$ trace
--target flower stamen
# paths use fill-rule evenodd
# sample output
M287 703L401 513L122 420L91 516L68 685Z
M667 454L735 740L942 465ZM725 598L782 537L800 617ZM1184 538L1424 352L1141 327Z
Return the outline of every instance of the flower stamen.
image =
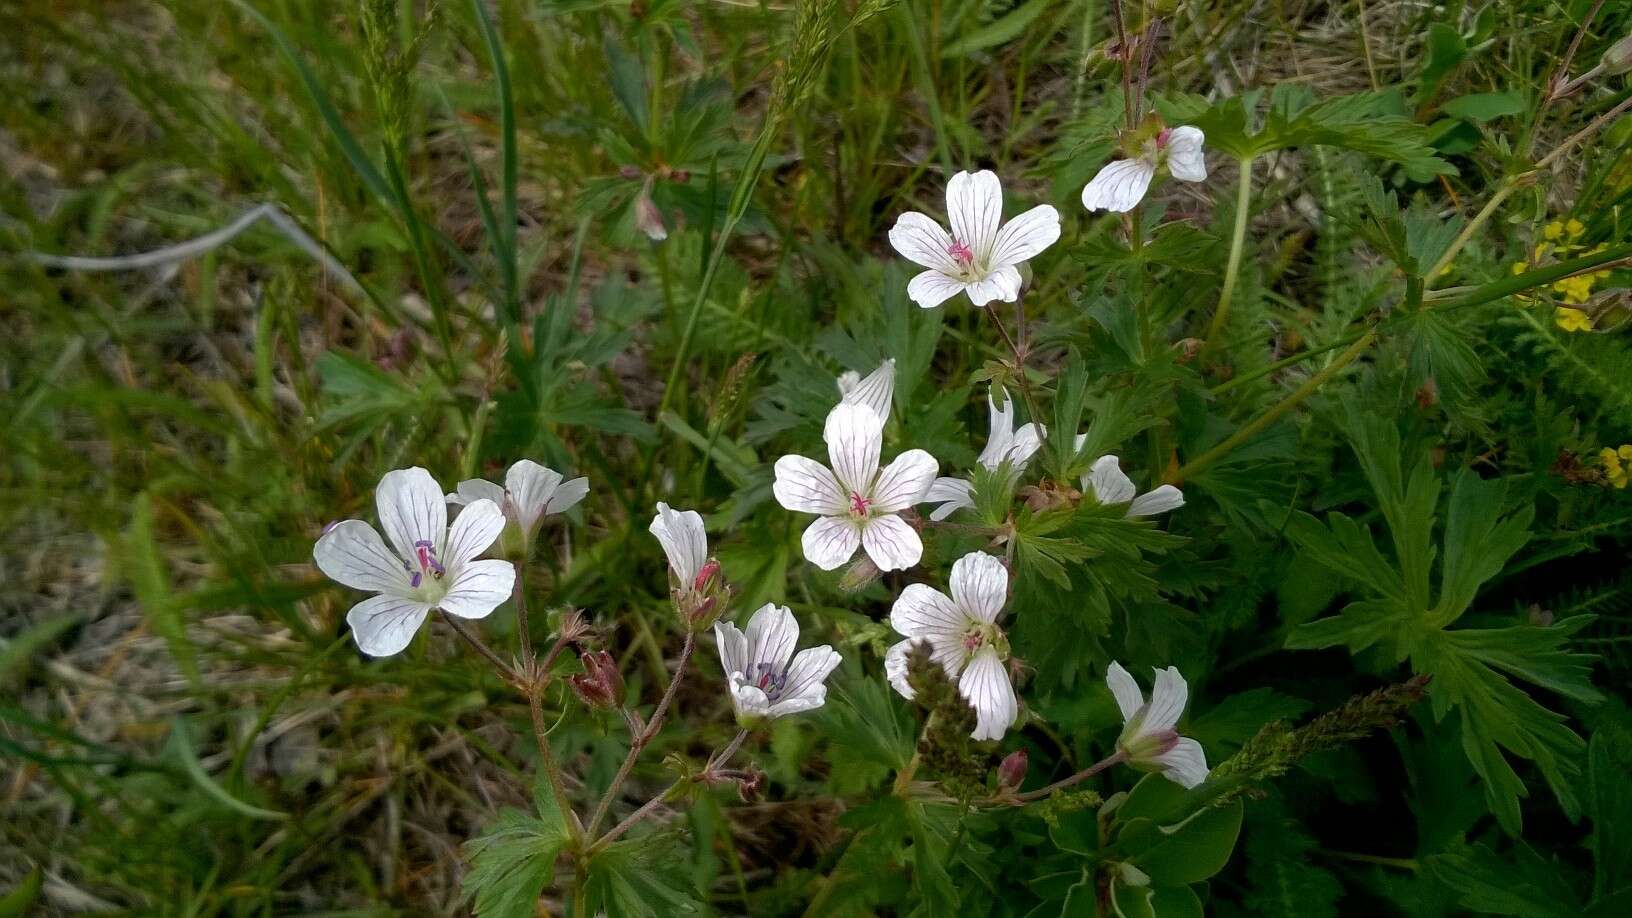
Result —
M404 568L411 574L410 586L418 589L424 581L424 575L429 574L433 579L440 580L445 574L445 568L437 558L434 543L427 540L418 540L414 546L418 568L417 572L409 562L404 561Z
M859 518L864 518L868 515L870 506L873 501L869 498L863 496L856 492L852 492L850 496L850 508L853 515Z

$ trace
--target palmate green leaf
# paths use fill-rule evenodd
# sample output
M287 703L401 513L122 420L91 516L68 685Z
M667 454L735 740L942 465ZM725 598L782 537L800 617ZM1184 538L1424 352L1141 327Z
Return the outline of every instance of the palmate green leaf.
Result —
M1410 651L1414 670L1434 676L1429 695L1436 720L1442 720L1454 707L1463 719L1462 743L1465 753L1484 783L1487 803L1505 828L1516 833L1522 821L1517 798L1527 795L1523 783L1504 756L1504 751L1535 761L1566 813L1574 817L1580 810L1577 784L1584 741L1564 724L1565 718L1543 707L1504 676L1503 672L1555 689L1583 701L1596 701L1600 697L1586 680L1590 656L1563 652L1562 643L1585 622L1580 617L1546 628L1524 626L1501 630L1427 631Z
M1568 873L1562 864L1545 859L1527 844L1518 841L1510 858L1501 857L1484 844L1461 846L1449 852L1424 859L1425 866L1432 876L1457 891L1464 907L1483 914L1573 917L1581 915L1581 903Z
M1333 874L1319 865L1311 856L1318 844L1301 823L1290 815L1281 797L1271 796L1248 808L1242 847L1248 867L1246 873L1250 887L1242 902L1246 914L1297 916L1301 918L1334 918L1338 914L1337 903L1343 892L1343 886Z
M1592 618L1579 615L1548 627L1446 630L1472 606L1482 585L1498 573L1528 540L1532 507L1509 511L1506 482L1482 480L1467 468L1457 474L1449 501L1437 603L1428 592L1435 552L1431 546L1439 486L1426 457L1415 463L1408 481L1402 471L1403 452L1393 421L1350 417L1350 435L1393 535L1395 561L1384 559L1366 528L1340 514L1332 514L1325 527L1304 514L1295 517L1287 532L1304 557L1340 575L1373 597L1350 603L1339 615L1300 625L1288 638L1288 648L1348 647L1353 653L1383 642L1394 660L1409 660L1415 672L1434 676L1429 690L1435 719L1442 722L1453 710L1460 714L1463 750L1484 783L1488 805L1506 830L1516 833L1520 826L1519 798L1528 792L1505 756L1514 755L1534 761L1567 813L1579 812L1576 784L1584 742L1550 711L1513 683L1512 678L1588 703L1601 697L1589 682L1590 655L1567 652L1563 645Z
M832 764L835 789L842 793L848 789L863 790L877 786L890 774L904 767L912 756L915 742L914 727L910 717L883 680L875 679L851 679L831 684L827 703L813 719L828 740L828 756Z
M462 880L465 897L474 899L474 910L477 915L504 918L534 915L542 891L553 883L558 858L568 838L559 818L542 818L514 809L506 809L500 813L498 821L488 831L464 844L470 867Z
M611 918L666 918L670 916L700 913L701 905L692 886L686 853L670 836L654 834L639 838L619 840L596 854L589 862L587 876L582 893L591 914L599 910Z
M1632 744L1625 735L1599 728L1589 742L1586 811L1594 826L1588 844L1595 866L1593 896L1595 902L1632 889L1632 785L1627 782L1627 775L1632 772Z

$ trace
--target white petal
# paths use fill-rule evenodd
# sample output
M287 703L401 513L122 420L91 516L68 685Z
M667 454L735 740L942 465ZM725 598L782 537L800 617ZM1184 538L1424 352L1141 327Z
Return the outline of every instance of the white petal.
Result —
M648 529L659 540L671 568L683 588L690 588L707 559L707 544L703 518L695 511L673 511L664 501L656 504L657 512Z
M1013 440L1005 456L1012 466L1017 469L1023 468L1041 447L1044 427L1035 423L1028 423L1015 432Z
M1008 571L999 559L983 552L970 552L954 563L950 578L950 587L953 601L969 618L988 623L994 622L1007 601Z
M493 502L486 500L478 500L466 506L459 514L450 528L446 548L439 558L446 570L453 571L482 554L498 539L506 524L505 516Z
M904 452L883 469L872 490L873 512L889 513L906 509L921 501L936 477L938 462L927 451L916 449Z
M997 386L993 386L988 395L989 417L989 436L985 447L977 459L980 464L990 470L995 469L1002 461L1012 442L1014 426L1014 406L1006 391ZM994 397L1000 393L1003 397L1001 403Z
M985 264L995 244L1002 218L1002 199L1001 184L997 176L988 169L976 173L958 172L949 182L946 193L948 216L954 240L968 246L974 255L976 263Z
M531 533L535 524L544 515L547 506L562 483L563 477L558 473L531 460L522 459L516 462L507 471L505 488L514 508L522 529Z
M1000 265L1017 265L1030 259L1058 240L1060 233L1060 220L1057 210L1050 205L1040 205L1021 214L1003 226L998 234L987 264L994 267Z
M825 705L826 685L816 685L806 694L794 696L784 695L777 701L769 706L767 713L772 719L817 709Z
M394 655L406 647L429 613L430 606L425 603L388 595L380 595L363 601L352 607L346 618L359 648L366 654L377 657Z
M824 516L814 521L803 533L801 539L803 553L807 561L826 571L834 570L849 560L861 543L861 533L857 521L847 516Z
M937 522L945 519L957 510L974 506L972 483L966 480L948 477L942 477L934 480L920 502L931 504L940 503L939 507L930 513L930 519Z
M458 484L456 492L445 495L446 502L458 506L462 506L483 499L491 500L502 508L505 497L505 488L485 480L473 479L462 481Z
M375 592L403 593L409 589L409 578L403 559L388 548L374 528L361 520L348 520L336 524L317 541L313 553L316 564L330 578L348 587Z
M562 482L557 488L545 507L544 513L550 515L562 513L579 503L587 494L589 490L589 483L587 477L580 477Z
M910 299L922 308L934 308L966 289L966 284L962 281L934 269L917 274L909 283L907 291Z
M511 596L516 571L510 562L490 559L472 562L456 571L449 571L452 579L448 592L437 605L448 614L468 619L484 618Z
M911 700L915 694L907 679L907 656L917 639L910 637L891 646L887 651L884 663L887 680L894 689L906 699Z
M890 415L893 393L895 385L895 359L888 359L871 374L846 388L842 376L840 382L843 402L863 405L873 410L883 421L887 421Z
M895 601L890 612L890 625L899 633L911 639L932 638L959 641L972 623L968 615L950 598L926 584L914 583L905 587Z
M827 444L832 470L840 485L847 491L865 495L870 493L878 469L882 443L882 421L875 412L865 406L841 403L829 413L824 430L824 440Z
M955 274L959 267L950 251L953 241L947 231L927 215L917 212L907 212L900 216L888 234L890 243L899 254L917 264L944 274Z
M1202 783L1207 779L1209 772L1201 745L1194 739L1181 737L1171 749L1155 757L1154 761L1162 766L1162 773L1171 780L1186 788L1192 788Z
M959 692L976 709L977 725L970 737L978 740L999 740L1018 715L1018 702L1005 665L998 657L994 648L986 647L976 654L964 670L959 680Z
M747 656L744 671L751 680L766 672L781 672L791 657L798 641L799 627L789 608L768 603L754 613L746 630Z
M966 290L972 304L982 306L993 300L1012 302L1018 298L1021 285L1021 277L1017 268L1011 265L1004 265L993 268L986 277L968 286Z
M1144 705L1144 699L1141 691L1131 674L1116 661L1112 661L1106 673L1106 682L1115 699L1125 724L1135 716Z
M1186 682L1176 668L1170 666L1157 671L1150 701L1141 729L1146 734L1174 728L1183 712L1187 701L1188 692Z
M918 533L898 515L874 516L862 522L861 543L867 555L881 571L904 570L918 563L922 555L922 542Z
M1162 485L1152 491L1134 498L1127 512L1127 517L1141 517L1153 515L1176 509L1185 505L1181 490L1171 485Z
M1082 204L1090 211L1101 209L1119 213L1129 211L1140 202L1145 195L1154 175L1154 164L1143 159L1129 159L1107 163L1085 187L1082 193Z
M1132 481L1120 468L1118 458L1113 455L1105 455L1096 460L1082 481L1084 489L1091 491L1098 502L1103 505L1119 504L1130 501L1134 498L1136 490Z
M784 676L785 681L780 700L772 705L772 715L776 716L819 707L825 699L826 688L824 682L841 661L842 657L827 644L800 651L790 663ZM796 703L801 700L812 702L802 707Z
M779 458L774 467L773 493L781 506L792 511L830 515L847 513L849 509L848 496L831 471L816 461L803 456L789 455Z
M745 672L747 664L747 644L745 634L734 625L723 621L715 623L714 628L723 671L728 674Z
M745 681L741 674L733 673L730 677L730 685L734 706L739 714L754 716L763 716L769 713L770 707L768 698L763 690Z
M1175 179L1192 182L1204 181L1207 176L1203 147L1204 135L1200 129L1192 126L1181 126L1170 130L1167 143L1168 170Z
M388 472L382 479L376 491L376 501L382 529L403 558L415 557L416 543L423 541L435 548L438 555L442 554L447 533L446 494L424 468L416 467Z

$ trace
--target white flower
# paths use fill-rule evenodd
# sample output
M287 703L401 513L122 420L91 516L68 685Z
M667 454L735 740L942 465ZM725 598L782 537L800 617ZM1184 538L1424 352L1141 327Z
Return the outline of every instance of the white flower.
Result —
M445 495L448 503L462 506L484 498L498 505L507 521L521 537L521 548L530 544L545 516L562 513L581 501L588 492L588 478L564 480L562 475L533 461L524 459L516 462L507 470L504 487L485 480L475 479L460 482L455 492ZM513 534L507 527L506 540Z
M768 603L752 615L746 633L729 623L719 622L714 625L722 666L727 677L734 707L739 718L774 718L819 708L825 703L825 680L841 661L841 656L828 645L810 648L794 654L799 635L799 626L788 608Z
M977 461L989 471L996 471L1005 461L1013 472L1021 471L1041 446L1047 428L1035 423L1029 423L1016 430L1014 405L1005 390L993 387L1004 396L1001 408L989 392L990 432L988 441ZM973 482L953 477L941 477L932 482L922 501L941 505L929 514L932 521L943 520L959 509L973 506Z
M670 567L682 589L697 588L696 582L708 559L707 540L702 517L695 511L675 511L662 501L656 504L657 513L648 529L660 542Z
M1130 518L1150 516L1176 509L1184 505L1183 493L1175 486L1164 484L1147 493L1136 496L1136 489L1131 479L1120 469L1118 458L1112 454L1098 458L1081 479L1083 491L1091 493L1100 504L1107 505L1129 503L1125 517Z
M1203 151L1204 133L1194 126L1181 126L1170 129L1163 128L1147 142L1137 157L1107 163L1082 191L1082 204L1091 211L1101 209L1119 213L1129 211L1143 199L1159 167L1164 164L1175 179L1191 182L1205 181L1207 174Z
M883 422L873 410L862 405L842 403L828 415L824 432L832 470L805 456L785 455L776 462L773 492L781 506L789 510L821 515L803 532L802 545L805 558L824 570L833 570L850 559L859 545L881 571L900 570L916 565L923 551L918 532L897 514L919 502L937 472L937 461L925 450L908 450L880 471Z
M467 505L449 529L443 490L425 469L418 467L386 473L375 492L380 523L393 547L388 547L373 527L361 520L347 520L330 527L315 545L314 560L325 574L346 586L379 594L355 605L346 616L360 650L372 656L388 656L402 651L433 608L467 620L484 618L510 596L514 580L513 565L503 560L474 560L492 545L506 525L505 516L491 499L477 499Z
M886 674L892 686L905 697L912 698L914 693L907 680L907 655L915 642L926 641L930 645L932 661L939 663L950 678L957 679L960 694L977 710L977 727L971 735L976 740L999 740L1018 715L1018 701L1007 671L1008 644L1004 632L994 624L1007 600L1008 571L997 557L975 551L960 558L954 565L950 577L951 598L920 582L907 586L893 605L890 616L891 627L908 638L890 647L885 659Z
M914 277L908 285L908 296L924 309L934 307L964 291L975 306L983 306L994 299L1013 303L1018 297L1022 280L1017 267L1055 242L1060 236L1059 215L1051 205L1038 205L1005 224L1002 220L1002 195L1000 181L993 172L984 170L977 173L959 172L948 183L946 195L951 234L929 216L915 211L901 214L888 236L897 253L928 269Z
M1123 716L1124 728L1117 741L1117 749L1133 767L1148 771L1157 771L1185 788L1192 788L1205 781L1209 773L1202 747L1196 740L1180 736L1174 728L1187 703L1187 684L1174 666L1158 670L1148 705L1133 678L1119 663L1112 661L1105 678Z
M856 371L846 371L839 376L837 381L842 403L864 405L872 409L885 423L889 419L895 383L895 360L891 358L885 360L876 370L863 379Z

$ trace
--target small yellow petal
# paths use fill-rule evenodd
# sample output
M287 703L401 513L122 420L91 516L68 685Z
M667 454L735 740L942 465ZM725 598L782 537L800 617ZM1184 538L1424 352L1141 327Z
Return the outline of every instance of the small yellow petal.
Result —
M1591 318L1582 310L1566 307L1558 307L1555 312L1555 321L1559 328L1566 331L1590 331L1594 328Z
M1571 238L1578 237L1584 233L1585 227L1578 219L1571 218L1565 226L1565 231Z
M1543 237L1547 240L1557 240L1564 231L1564 225L1556 220L1547 224L1543 230Z

